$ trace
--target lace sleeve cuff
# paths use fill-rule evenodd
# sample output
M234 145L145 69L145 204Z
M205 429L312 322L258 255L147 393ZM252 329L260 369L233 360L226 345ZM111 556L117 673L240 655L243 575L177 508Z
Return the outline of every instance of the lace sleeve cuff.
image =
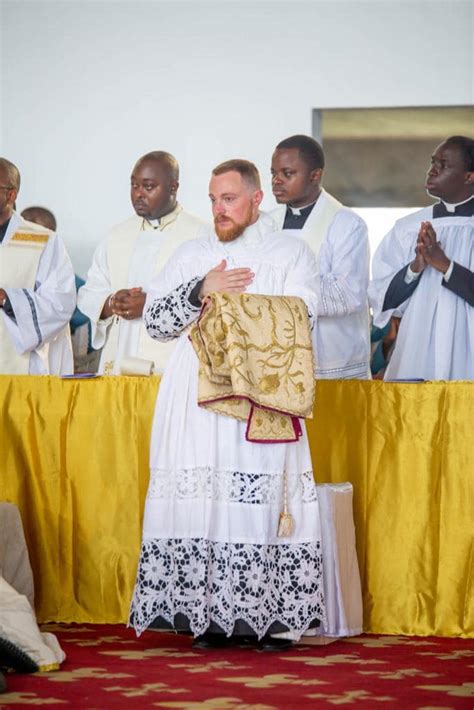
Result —
M200 280L200 277L196 277L187 283L179 286L164 297L156 299L150 303L144 314L144 321L149 335L156 340L165 341L171 340L179 336L184 329L200 314L201 306L194 305L190 300L191 293Z

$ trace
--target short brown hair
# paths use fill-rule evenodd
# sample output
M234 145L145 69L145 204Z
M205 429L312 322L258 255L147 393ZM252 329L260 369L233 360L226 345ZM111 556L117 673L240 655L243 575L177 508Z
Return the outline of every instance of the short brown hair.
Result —
M251 187L256 190L261 190L261 184L258 170L252 162L242 159L231 159L220 164L212 170L212 174L215 176L221 175L228 172L234 171L240 174L243 180Z

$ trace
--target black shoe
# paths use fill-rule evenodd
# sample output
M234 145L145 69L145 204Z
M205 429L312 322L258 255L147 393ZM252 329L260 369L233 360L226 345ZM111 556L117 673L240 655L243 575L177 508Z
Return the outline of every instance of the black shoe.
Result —
M213 633L208 632L194 638L192 644L192 648L208 650L209 649L218 649L228 647L233 644L233 639L226 636L225 634Z
M292 647L292 641L286 639L273 637L269 635L265 635L260 641L258 647L261 650L267 652L284 651Z
M33 673L38 672L39 668L35 661L20 648L12 642L5 638L0 637L0 669L16 671L20 673Z

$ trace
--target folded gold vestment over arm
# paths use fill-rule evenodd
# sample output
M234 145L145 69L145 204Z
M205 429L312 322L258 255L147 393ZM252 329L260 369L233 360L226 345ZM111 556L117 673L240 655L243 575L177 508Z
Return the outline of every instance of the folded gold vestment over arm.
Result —
M313 355L309 320L306 306L301 297L214 293L209 296L210 303L190 332L190 338L199 359L198 404L220 414L234 417L248 422L246 437L249 441L272 443L297 441L302 432L297 418L311 417L315 391Z

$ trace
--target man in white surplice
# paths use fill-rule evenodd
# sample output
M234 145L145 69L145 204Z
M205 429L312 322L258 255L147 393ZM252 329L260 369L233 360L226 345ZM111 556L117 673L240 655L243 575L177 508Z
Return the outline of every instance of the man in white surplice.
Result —
M149 290L144 316L150 335L159 340L178 339L174 354L161 380L154 419L151 449L151 475L145 510L142 546L130 622L139 633L149 626L193 632L196 647L223 646L242 634L260 638L263 650L287 647L291 642L271 635L288 631L297 637L325 620L319 510L306 431L296 443L259 444L245 441L245 423L197 406L198 361L186 330L199 316L202 300L211 291L300 296L306 303L311 318L316 311L316 261L304 241L275 233L272 219L258 212L263 195L256 166L241 159L220 164L213 172L209 188L216 233L180 246ZM287 477L289 509L296 523L292 537L277 537L278 523L283 497L284 471Z
M278 208L270 213L279 229L284 230L288 237L299 236L308 243L317 259L318 271L315 287L318 296L317 325L312 332L316 363L315 377L323 379L370 379L370 345L368 300L367 291L369 279L369 250L367 228L363 220L351 210L345 207L320 186L326 158L319 143L309 136L295 135L280 142L273 153L271 168L273 193L278 203L287 206Z
M73 370L73 360L69 326L69 322L76 305L75 279L71 262L61 239L57 234L35 223L27 221L14 211L14 205L20 186L20 175L16 165L0 157L0 374L71 374Z
M153 362L156 370L163 370L171 350L171 344L157 343L147 335L141 318L149 283L161 269L176 248L184 241L198 237L205 224L202 220L183 210L177 202L177 192L179 185L179 167L175 157L163 151L154 151L141 157L134 166L131 177L131 201L136 214L113 228L107 237L96 249L85 285L78 292L78 308L90 318L92 326L92 346L96 349L103 348L98 371L103 374L120 374L122 361L131 357Z
M447 139L435 149L427 175L425 186L429 195L440 199L437 203L398 220L377 249L373 261L373 280L369 290L376 326L383 327L392 315L402 317L394 350L385 374L385 379L474 379L474 140L463 136L454 136Z

